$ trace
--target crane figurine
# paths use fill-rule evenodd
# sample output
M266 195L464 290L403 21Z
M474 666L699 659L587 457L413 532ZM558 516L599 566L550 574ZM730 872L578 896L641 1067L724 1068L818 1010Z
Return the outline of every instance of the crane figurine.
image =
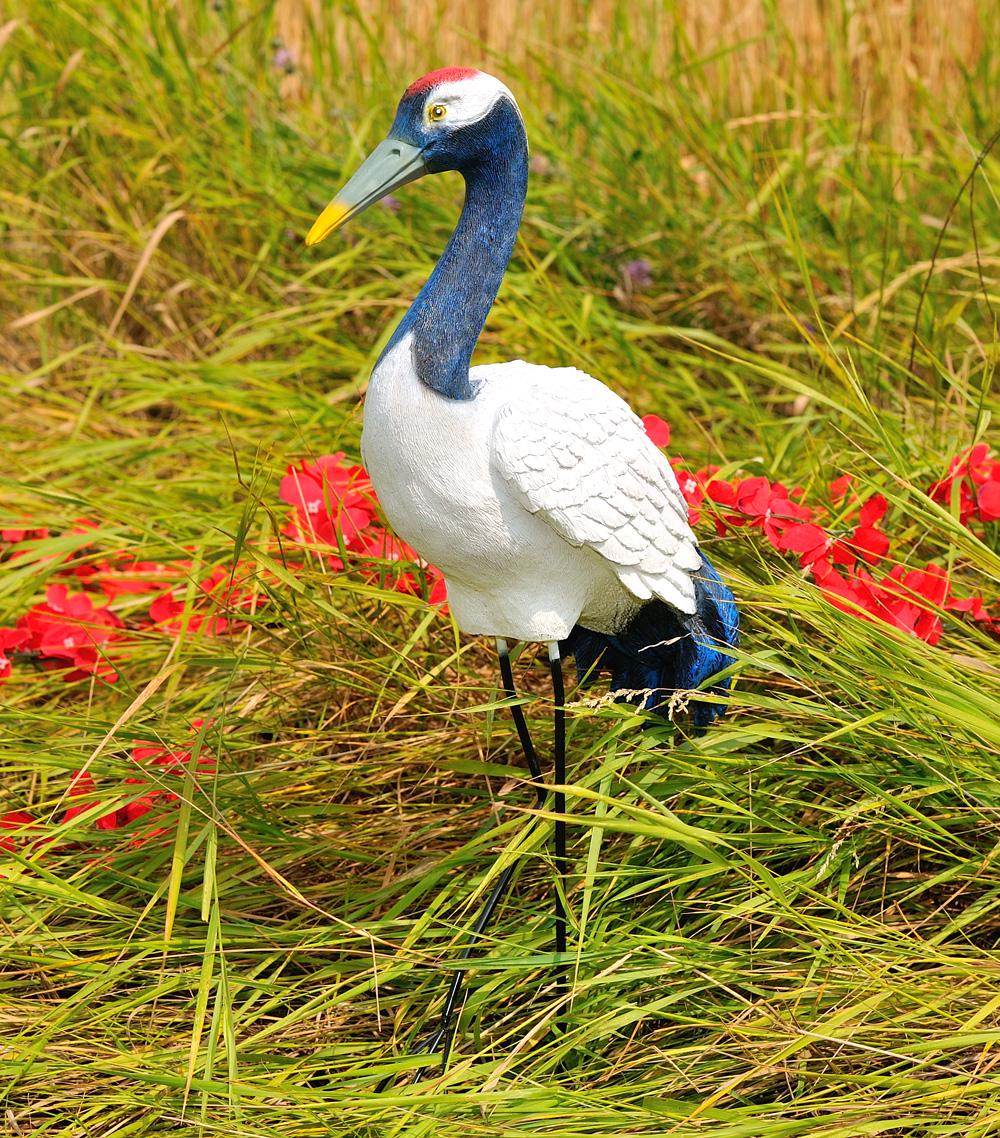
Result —
M627 404L596 378L570 367L553 368L519 361L471 366L471 357L503 278L518 233L528 182L528 148L524 122L512 92L492 75L464 67L428 73L405 90L390 131L314 223L305 241L314 245L387 194L427 174L455 170L464 176L466 192L460 219L439 261L373 368L365 403L362 456L387 518L397 533L443 573L451 610L461 630L495 638L504 692L512 701L516 694L508 645L512 641L539 641L547 644L554 695L554 813L565 815L565 702L561 657L573 654L581 680L609 670L612 691L639 693L643 708L663 709L675 691L689 692L694 727L703 730L722 709L729 676L722 676L738 640L738 612L732 595L697 544L673 470ZM555 948L566 953L566 829L561 817L555 824ZM448 1054L461 999L464 969L455 971L438 1027L419 1050ZM521 705L512 703L515 725L540 805L546 800L541 770ZM513 864L498 877L460 957L468 959L510 883ZM567 998L563 969L555 980L558 1001Z

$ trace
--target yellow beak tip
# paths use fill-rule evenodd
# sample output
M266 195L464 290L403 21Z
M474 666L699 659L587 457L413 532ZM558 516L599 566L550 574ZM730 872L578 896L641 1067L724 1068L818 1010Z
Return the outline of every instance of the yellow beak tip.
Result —
M346 221L351 211L351 207L335 200L328 205L314 223L305 238L305 243L308 247L317 244Z

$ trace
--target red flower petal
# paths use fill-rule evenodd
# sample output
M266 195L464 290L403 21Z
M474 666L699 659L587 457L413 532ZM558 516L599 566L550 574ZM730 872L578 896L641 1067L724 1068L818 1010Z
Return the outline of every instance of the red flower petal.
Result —
M73 797L86 794L92 794L96 789L93 777L88 771L73 771L68 790L68 794Z
M0 829L17 829L23 826L34 824L34 817L25 811L13 810L0 815Z
M428 596L428 602L432 605L445 605L447 598L447 593L445 579L441 576L437 576L431 585Z
M0 815L0 830L11 830L17 832L27 829L32 829L36 827L35 819L25 811L13 810ZM0 851L14 852L18 846L14 835L0 837Z
M980 486L977 497L978 512L981 519L985 522L991 522L1000 520L1000 481L992 480Z
M714 502L720 505L734 507L737 501L737 490L732 484L724 480L711 479L706 485L704 493Z
M642 423L648 437L657 447L664 448L668 446L670 441L670 427L664 420L655 414L643 416Z
M289 468L289 473L280 481L279 494L284 502L295 507L299 513L307 516L318 517L326 508L323 486L320 481L305 473Z
M19 628L0 627L0 650L15 650L25 645L30 637L27 630Z
M772 488L768 479L762 476L758 476L745 479L736 487L736 504L740 511L749 516L764 516L770 507L772 496Z
M831 497L834 502L839 502L849 491L853 480L853 476L849 474L844 474L830 483L829 489Z
M876 564L887 554L889 547L889 538L884 532L872 526L863 525L856 528L850 540L846 543L870 564Z
M859 524L863 527L872 527L885 516L888 506L886 499L881 495L873 495L862 505L859 514Z
M790 523L780 532L775 543L780 550L788 552L796 552L801 555L800 562L803 567L813 563L825 555L830 547L831 543L824 530L814 523Z

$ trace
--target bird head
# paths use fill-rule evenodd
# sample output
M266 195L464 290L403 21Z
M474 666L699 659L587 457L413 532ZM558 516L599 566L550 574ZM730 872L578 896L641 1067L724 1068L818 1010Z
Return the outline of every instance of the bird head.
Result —
M403 185L429 173L456 170L468 175L485 162L493 160L514 142L526 146L523 122L513 94L502 82L490 75L474 69L450 68L428 73L405 90L387 138L376 147L311 227L306 239L307 246L317 243L370 206Z

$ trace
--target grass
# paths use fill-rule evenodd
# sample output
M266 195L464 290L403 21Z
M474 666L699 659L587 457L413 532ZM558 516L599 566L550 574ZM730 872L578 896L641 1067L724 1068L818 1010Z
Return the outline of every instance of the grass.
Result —
M181 746L199 717L220 768L208 782L189 780L168 838L136 847L84 814L58 830L64 848L8 855L1 880L0 1063L7 1131L29 1135L690 1136L733 1138L990 1135L1000 1132L1000 653L994 640L951 618L937 648L835 610L789 561L743 531L707 544L742 602L746 633L732 713L701 740L666 727L643 732L630 709L577 702L570 724L573 996L564 1036L553 1033L547 830L531 812L488 650L414 599L314 565L283 573L274 538L286 517L276 489L287 462L358 445L363 386L373 359L448 236L461 186L450 175L405 190L398 213L375 209L344 238L307 252L300 236L362 154L381 137L408 73L331 67L337 43L377 47L380 31L350 6L310 25L302 102L285 100L272 60L273 7L63 3L17 6L0 36L2 516L52 528L33 555L0 566L0 625L38 602L66 550L125 550L152 561L192 557L200 569L253 559L268 603L237 634L137 637L115 686L76 684L22 666L1 690L2 807L59 819L72 771L86 764L100 787L120 787L134 739ZM998 162L991 151L959 192L1000 120L1000 54L990 40L954 103L912 84L910 152L895 149L875 105L814 93L800 73L776 105L781 75L762 73L756 111L735 116L712 59L679 42L673 83L641 84L647 44L636 36L617 64L586 40L574 68L539 45L529 80L494 61L523 98L536 164L522 236L478 358L579 364L673 426L673 454L802 485L814 499L843 471L888 496L895 556L951 566L956 587L997 598L997 527L981 540L922 493L997 415ZM515 893L471 973L472 988L447 1074L375 1092L438 1007L458 945L494 875L492 852L526 855ZM529 646L517 667L543 754L548 748L545 664ZM655 284L630 296L618 266L649 259ZM71 534L82 515L99 529Z

